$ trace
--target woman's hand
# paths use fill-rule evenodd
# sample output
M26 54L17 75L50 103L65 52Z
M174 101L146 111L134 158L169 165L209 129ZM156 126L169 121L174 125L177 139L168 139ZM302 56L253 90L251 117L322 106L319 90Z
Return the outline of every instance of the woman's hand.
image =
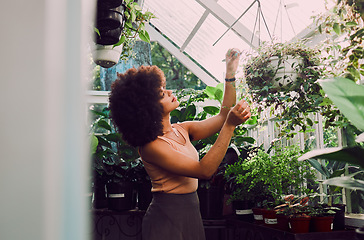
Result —
M251 117L250 107L246 101L244 100L240 100L229 112L226 120L225 123L229 125L236 126L237 126L243 123Z
M226 68L226 74L225 78L231 79L229 78L234 78L239 64L239 61L241 53L238 49L233 48L228 50L225 56Z

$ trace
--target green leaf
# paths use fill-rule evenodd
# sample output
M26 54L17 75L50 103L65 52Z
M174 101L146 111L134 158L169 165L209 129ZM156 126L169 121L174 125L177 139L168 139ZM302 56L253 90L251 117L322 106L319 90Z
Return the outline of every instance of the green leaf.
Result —
M122 141L122 139L119 133L109 133L111 134L104 135L104 138L109 141L118 142Z
M340 35L341 33L341 29L339 24L338 23L334 23L333 25L333 29L337 35Z
M101 36L98 28L94 27L94 31L99 35L97 36Z
M349 79L340 77L330 79L322 80L318 80L319 84L321 85L325 92L328 96L344 115L360 130L364 131L364 86L356 84L356 83Z
M125 35L122 35L120 38L119 42L114 45L114 47L117 46L119 46L124 43L126 39Z
M330 173L326 167L321 164L321 163L314 159L307 159L307 160L315 169L328 178L330 177Z
M351 22L346 22L346 26L357 26L357 23L353 21L349 21Z
M322 183L325 184L332 185L346 188L355 190L359 190L364 191L364 181L358 179L354 179L352 175L348 175L350 176L344 176L332 178L326 180ZM359 172L357 173L361 173L363 172Z
M222 83L218 83L216 87L209 86L208 85L204 91L208 96L211 99L217 100L221 103L222 102L223 94L223 90L224 84Z
M97 125L98 127L103 128L110 131L112 130L110 125L104 120L99 120L97 123Z
M132 11L131 14L131 22L135 22L136 18L136 15L134 11Z
M140 31L139 34L140 39L145 42L150 43L150 39L149 35L147 31Z
M214 106L205 106L207 107L203 107L203 110L207 113L213 115L215 115L219 113L219 108L218 108Z
M258 121L257 116L252 116L243 124L252 125L256 125Z
M90 151L91 149L91 154L94 154L96 152L97 148L99 142L97 137L93 134L91 136L91 144Z
M312 150L312 151L306 153L297 159L300 161L309 159L313 158L314 159L324 159L337 161L344 162L359 166L363 169L364 169L364 150L363 148L359 146L354 146L356 147L349 147L345 148L341 147L329 148Z
M236 143L236 145L241 145L246 142L251 143L249 144L253 144L255 143L255 139L251 137L247 137L237 136L237 138L236 136L234 140Z

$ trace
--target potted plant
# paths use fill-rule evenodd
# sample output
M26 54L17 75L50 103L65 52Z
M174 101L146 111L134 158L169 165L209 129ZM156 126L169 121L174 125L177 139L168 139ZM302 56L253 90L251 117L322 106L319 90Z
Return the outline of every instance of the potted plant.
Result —
M135 176L137 180L137 201L138 209L141 210L146 210L149 206L150 203L152 199L152 194L151 190L152 186L150 178L144 167L143 163L140 157L139 159L136 159L136 164L134 168Z
M302 165L297 159L302 154L297 145L283 147L275 146L272 148L274 152L269 153L259 148L252 151L247 159L241 159L236 163L227 167L225 174L228 182L233 190L231 197L231 201L236 200L249 200L254 202L254 207L261 207L263 202L266 210L262 212L264 220L267 225L277 224L274 207L282 201L282 196L293 193L301 195L307 194L311 191L306 187L306 180L315 178L313 172L308 165ZM269 216L267 214L274 214Z
M228 202L233 204L233 209L235 210L235 214L239 219L250 222L254 221L253 207L260 206L262 201L267 199L269 194L265 185L267 168L263 168L260 164L262 164L264 160L263 158L252 159L250 158L257 149L248 146L246 150L243 148L247 154L240 154L238 161L227 166L224 175L230 195ZM258 220L262 220L257 216Z
M108 208L112 210L128 210L136 207L136 196L137 186L136 188L137 178L136 169L139 164L138 159L139 155L136 149L126 144L122 139L119 133L116 132L116 129L110 121L108 107L101 110L91 110L92 113L98 116L92 125L91 129L98 142L97 148L95 152L92 156L93 162L93 169L95 173L94 182L96 183L98 179L101 175L102 179L100 190L106 186L106 192Z
M309 232L309 220L307 206L309 198L308 196L296 196L291 194L284 197L284 203L274 207L275 212L276 210L277 224L277 229L285 231L291 231L295 233L304 232ZM296 229L300 227L303 229Z
M316 205L311 207L310 210L309 214L312 218L311 219L311 231L316 232L329 232L333 230L333 223L336 212L340 210L339 208L333 207L328 206L327 204L320 203Z
M254 53L248 54L243 62L243 70L246 86L245 90L250 97L259 114L266 110L279 119L278 124L280 124L282 129L281 136L286 136L291 137L295 134L291 132L296 126L300 127L303 131L308 131L315 121L310 118L309 113L319 112L326 117L331 119L335 111L323 93L321 87L316 81L322 77L323 72L320 56L320 51L315 48L307 47L301 40L296 42L276 43L264 42ZM334 121L328 121L328 125L334 124Z
M131 57L134 43L136 39L138 39L150 43L150 38L148 33L145 29L145 25L150 21L150 19L155 17L152 13L147 11L143 13L141 7L133 0L123 0L120 6L116 6L123 9L123 11L111 11L121 14L120 25L115 29L110 29L106 26L111 21L104 21L102 25L102 29L97 29L98 25L96 23L94 28L95 32L95 47L93 45L92 56L95 63L105 68L111 67L118 63L119 59L126 60ZM120 32L119 36L114 44L107 44L113 42L107 42L100 40L105 38L105 35L112 34L111 31L116 31ZM103 5L102 1L99 5Z

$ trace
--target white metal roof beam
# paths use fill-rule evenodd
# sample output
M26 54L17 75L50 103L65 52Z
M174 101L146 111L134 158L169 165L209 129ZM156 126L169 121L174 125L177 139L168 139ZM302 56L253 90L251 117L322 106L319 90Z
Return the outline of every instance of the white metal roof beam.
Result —
M243 40L253 48L257 48L259 45L260 40L258 36L254 35L253 41L249 40L247 40L252 38L252 32L242 24L239 22L234 23L236 19L228 12L217 3L215 1L207 0L196 0L197 2L212 14L220 21L229 28L230 26L234 24L234 26L230 29L232 30Z
M200 19L191 32L184 43L183 44L180 49L180 50L182 53L188 44L192 39L199 29L208 16L210 12L206 10Z
M196 64L187 56L184 54L167 39L161 34L153 27L149 25L146 25L146 29L149 34L151 41L156 41L166 49L173 55L186 67L191 71L208 86L215 86L219 83L216 80L209 75L202 69Z

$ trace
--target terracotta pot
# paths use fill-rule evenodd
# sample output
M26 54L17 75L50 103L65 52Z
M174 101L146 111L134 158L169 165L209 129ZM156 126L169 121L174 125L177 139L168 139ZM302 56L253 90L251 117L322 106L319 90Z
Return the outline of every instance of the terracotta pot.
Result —
M265 210L262 208L252 208L253 213L254 217L254 223L259 224L264 224L263 211Z
M276 211L272 210L264 209L263 212L264 225L268 227L276 228L278 223L277 217L276 215Z
M276 215L277 219L277 229L284 231L289 231L289 217L285 215L281 214L278 214Z
M290 217L289 220L289 227L291 232L294 233L305 233L309 232L311 217L307 216L309 217Z
M312 217L311 220L312 231L315 232L328 232L332 231L333 227L333 224L334 216L327 216L323 217Z

